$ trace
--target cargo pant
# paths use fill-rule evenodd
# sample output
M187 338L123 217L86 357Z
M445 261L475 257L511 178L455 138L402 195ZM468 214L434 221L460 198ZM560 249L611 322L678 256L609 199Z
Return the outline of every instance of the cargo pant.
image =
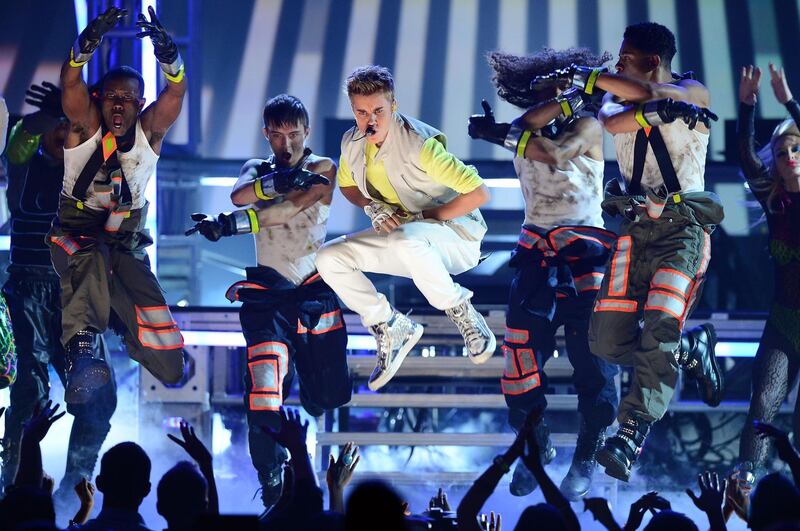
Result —
M61 341L64 347L79 330L90 330L101 333L107 329L112 308L124 325L123 333L129 356L166 384L176 384L184 375L183 338L167 305L159 283L149 267L144 250L152 241L143 230L146 208L131 211L116 231L110 232L105 229L108 212L82 208L73 200L62 196L59 207L59 213L47 238L54 266L60 277L62 316L62 330Z
M232 301L241 301L240 320L247 347L247 364L244 376L245 389L244 400L248 421L251 458L261 481L281 466L287 458L286 450L263 432L262 425L277 430L280 426L279 409L288 395L295 375L299 377L301 403L310 414L318 417L326 410L337 408L349 402L353 388L346 357L347 333L339 304L333 291L316 274L298 287L271 268L261 266L247 268L247 280L233 284L225 296Z
M612 363L634 367L634 372L630 392L621 402L617 418L621 422L632 415L649 422L657 421L664 415L674 392L678 376L677 354L685 321L698 301L710 257L710 235L724 215L717 195L705 192L684 193L679 203L669 201L660 217L652 219L639 199L616 197L605 200L603 207L607 212L625 216L594 307L590 323L589 342L592 352Z
M547 376L542 368L556 349L555 332L563 324L567 354L574 369L573 381L578 395L578 409L588 426L599 429L608 426L613 422L618 400L614 379L618 368L593 355L589 349L587 334L592 307L615 235L603 229L592 227L559 227L550 231L534 226L524 226L509 265L517 270L510 291L504 343L505 370L501 380L501 387L509 408L509 424L519 430L530 410L546 405Z
M61 316L59 301L60 292L58 278L52 273L42 274L11 272L9 279L2 288L12 319L18 359L17 379L10 389L10 406L5 414L5 432L3 440L3 463L2 478L3 488L13 483L19 463L20 441L24 423L30 419L37 404L41 406L48 400L50 387L48 365L52 365L63 384L66 379L66 361L63 347L60 342ZM110 428L110 420L117 405L116 388L113 376L111 381L101 388L84 404L68 404L67 409L74 417L67 454L66 472L62 483L71 491L83 476L92 477L99 451ZM101 357L106 358L105 345L101 337L97 337L97 347Z

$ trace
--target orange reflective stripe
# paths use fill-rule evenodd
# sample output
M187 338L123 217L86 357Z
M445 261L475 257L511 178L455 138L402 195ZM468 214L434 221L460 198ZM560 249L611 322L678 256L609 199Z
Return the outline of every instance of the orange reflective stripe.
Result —
M176 325L176 323L169 310L168 306L162 306L142 307L134 305L138 324L150 327L160 327Z
M529 333L527 330L519 329L514 329L506 326L505 335L505 342L513 344L524 344L528 342L529 338Z
M302 285L307 285L317 281L321 280L321 277L319 273L316 273L310 277L303 282Z
M529 391L541 385L540 375L538 372L520 380L501 379L501 385L502 393L506 395L518 395Z
M679 294L683 297L685 297L692 280L688 275L674 269L664 268L656 271L651 281L651 288L672 291Z
M618 239L617 246L612 259L608 295L611 296L625 296L627 291L628 276L630 264L630 260L632 241L630 236L626 236Z
M686 308L686 304L683 298L667 291L657 290L650 290L645 307L645 311L661 311L681 320Z
M701 278L705 273L709 264L711 255L710 250L710 235L704 231L704 238L703 247L701 251L702 257L700 265L696 274L695 273L695 278Z
M591 241L599 244L609 249L613 241L613 237L600 233L596 235L606 236L604 240L589 234L592 229L584 229L577 227L561 227L550 232L548 237L551 245L556 251L560 251L580 239Z
M595 303L594 310L596 312L608 311L632 313L637 311L638 302L631 300L609 299L597 299Z
M238 293L240 289L250 289L269 290L260 284L252 282L243 281L239 281L230 286L226 292L226 297L229 301L234 302L239 300L239 295Z

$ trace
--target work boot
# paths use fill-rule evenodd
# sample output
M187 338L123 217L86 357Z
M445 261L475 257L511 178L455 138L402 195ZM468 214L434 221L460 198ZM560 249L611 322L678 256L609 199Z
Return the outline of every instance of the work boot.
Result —
M520 458L516 464L509 487L510 493L515 496L521 497L526 496L534 491L538 486L538 482L530 471ZM540 451L540 459L543 465L551 463L556 456L556 450L550 438L550 431L544 420L541 420L534 428L531 435L536 438L536 443Z
M386 322L375 325L369 327L369 331L375 338L377 345L377 361L376 366L371 375L368 384L370 390L376 391L390 381L402 364L407 355L420 339L423 333L423 327L406 316L394 310L390 319Z
M74 335L67 344L66 353L66 379L65 402L71 404L86 403L95 391L109 382L111 377L111 371L105 360L100 357L95 348L95 333L87 330L81 330Z
M695 380L699 394L704 402L713 408L720 404L723 393L723 376L715 356L715 346L717 341L714 327L711 323L706 323L686 332L682 335L679 350L676 354L676 360L679 366L688 377Z
M258 472L258 478L260 485L260 495L265 511L261 516L265 516L269 511L278 501L282 492L283 466L277 468L265 473Z
M472 305L468 299L460 304L444 311L457 327L464 339L469 355L469 359L476 364L482 364L492 357L496 348L496 337L487 324L484 318Z
M638 458L650 429L651 423L630 415L620 426L616 434L606 440L604 445L596 454L597 463L604 467L607 475L626 482L630 479L632 467Z
M567 474L561 482L560 489L564 496L571 501L578 501L589 492L592 481L592 477L596 464L596 454L603 446L605 439L605 427L599 428L590 428L584 420L582 420L578 434L575 451L572 462Z

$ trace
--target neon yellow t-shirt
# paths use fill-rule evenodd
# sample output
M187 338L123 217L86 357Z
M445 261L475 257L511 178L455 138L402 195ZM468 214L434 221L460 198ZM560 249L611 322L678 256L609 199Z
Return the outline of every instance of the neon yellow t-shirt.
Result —
M420 161L422 168L433 181L452 189L457 192L463 194L473 191L484 182L474 167L466 165L446 149L440 141L433 137L424 142L420 155ZM397 194L390 182L385 170L383 163L373 161L379 149L374 144L366 143L366 178L369 185L381 196L381 200L395 206L402 207ZM347 162L341 156L336 179L340 187L356 186Z

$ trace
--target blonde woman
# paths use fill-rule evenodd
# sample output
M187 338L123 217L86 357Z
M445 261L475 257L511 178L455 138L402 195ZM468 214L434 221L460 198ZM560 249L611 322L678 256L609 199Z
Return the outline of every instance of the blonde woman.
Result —
M776 99L785 106L791 117L777 126L768 145L757 153L754 146L754 111L758 96L761 70L750 65L742 69L739 93L740 99L738 131L738 145L742 170L752 192L764 210L769 230L769 245L774 264L775 295L755 360L752 397L746 424L740 439L740 459L744 467L758 469L764 465L769 449L768 438L757 437L752 421L771 422L797 376L800 365L800 229L800 131L797 124L800 119L800 105L794 100L783 71L770 64L771 83ZM796 408L794 414L795 441L800 433L800 410Z

